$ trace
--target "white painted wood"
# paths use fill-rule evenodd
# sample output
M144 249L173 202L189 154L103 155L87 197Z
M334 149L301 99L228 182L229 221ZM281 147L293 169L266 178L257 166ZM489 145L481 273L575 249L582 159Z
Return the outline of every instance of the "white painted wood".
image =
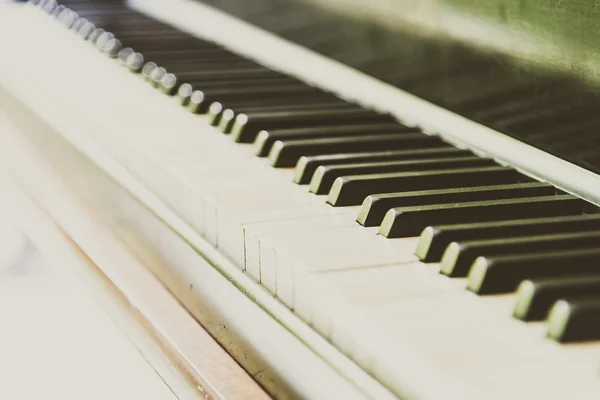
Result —
M320 276L320 284L327 288L328 302L319 303L334 308L331 313L334 317L332 339L373 374L391 382L395 374L411 374L422 367L431 373L425 378L445 387L447 398L542 398L561 399L571 393L582 399L591 399L598 395L600 387L597 374L600 344L562 346L544 338L545 327L541 324L526 324L509 318L513 300L512 295L483 299L461 289L464 283L446 278L417 263L360 270L341 271ZM428 394L435 398L436 390L433 386ZM424 378L415 374L412 378L416 381ZM412 346L410 351L403 347L408 343Z
M418 264L413 255L415 240L389 240L376 236L373 229L365 229L354 224L348 214L330 214L321 197L308 195L289 183L289 171L273 172L264 162L253 157L248 146L235 145L214 130L201 124L202 118L186 114L169 99L160 96L112 63L44 20L27 14L10 31L32 29L33 23L51 34L55 46L50 52L61 56L47 62L53 76L65 78L68 84L59 87L42 79L33 67L39 57L51 54L33 39L20 43L32 52L26 55L14 46L10 49L21 55L32 82L81 112L79 119L94 121L96 127L85 133L109 150L135 177L150 188L209 241L238 263L245 260L249 273L322 334L393 391L409 398L454 399L507 398L562 398L573 385L583 389L579 398L596 398L600 392L597 387L598 345L560 346L543 339L544 324L523 324L509 318L511 298L481 299L464 290L464 281L449 279L438 274L435 266ZM27 85L10 64L0 68L0 82L9 89L26 89ZM96 94L85 107L74 104L84 85ZM92 72L98 78L93 81L76 74L78 67ZM258 187L269 190L268 207L263 208ZM113 82L125 96L114 96L114 90L96 82ZM436 115L447 122L450 117L439 110ZM291 199L295 206L277 208ZM250 202L239 201L239 195L246 195ZM568 376L568 385L559 377ZM463 121L452 126L465 127ZM288 218L280 223L273 218Z

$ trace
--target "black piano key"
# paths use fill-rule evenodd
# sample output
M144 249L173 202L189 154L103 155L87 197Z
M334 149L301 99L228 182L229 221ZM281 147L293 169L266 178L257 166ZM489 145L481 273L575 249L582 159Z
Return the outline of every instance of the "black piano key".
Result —
M425 227L435 224L443 224L496 221L533 217L543 217L581 214L584 209L585 202L575 196L567 195L557 195L539 197L481 201L463 203L394 208L387 212L378 233L388 238L407 237L419 235Z
M144 60L143 56L139 53L137 52L133 52L127 59L126 66L128 67L130 71L137 73L142 71L144 64Z
M201 49L224 48L213 42L190 36L167 25L160 24L153 20L142 17L138 14L129 14L126 20L126 29L118 29L119 35L129 40L133 40L139 43L160 44L170 43L183 45L190 49ZM88 18L92 17L87 13L81 13ZM120 10L118 14L123 14Z
M520 282L526 279L541 278L551 278L575 276L585 274L593 274L599 271L600 261L600 249L595 248L591 249L584 249L549 251L542 253L533 253L491 256L483 256L476 259L470 270L468 277L467 288L472 291L479 294L495 294L511 292L517 289Z
M333 109L360 109L359 106L345 102L338 98L323 93L322 95L305 97L301 96L293 97L288 97L284 99L272 98L250 99L243 99L236 101L227 102L228 107L222 111L218 125L220 131L228 135L232 131L236 118L239 113L251 112L274 111L298 110Z
M165 44L162 49L153 51L125 39L121 39L126 46L131 47L140 52L148 59L160 64L167 65L169 68L178 73L193 73L195 71L202 71L205 67L214 70L217 68L254 68L258 66L254 62L226 53L210 53L206 51L191 51L188 49L170 49L171 44Z
M67 6L74 9L82 16L90 20L101 22L104 25L117 28L117 32L125 34L132 30L136 30L141 26L150 26L154 29L162 24L144 17L132 10L118 5L114 3L105 7L96 2L92 7L82 7L83 3L65 2Z
M289 129L269 130L263 130L259 132L255 142L256 152L255 154L260 157L267 157L273 144L277 141L281 141L299 139L322 138L341 136L364 136L374 134L411 132L419 132L414 128L410 128L397 123L384 121L380 123L376 122L368 124L360 124L320 127L293 128Z
M182 83L177 90L177 97L181 105L185 107L188 106L190 100L194 90L192 86L191 85L187 83Z
M223 105L219 102L213 102L209 107L205 115L209 124L212 126L218 126L224 109ZM183 96L179 95L180 102Z
M270 78L277 79L284 75L276 73L261 66L253 66L249 67L245 66L240 67L236 66L232 66L227 68L223 68L218 66L214 67L212 66L208 68L206 67L198 68L197 66L193 72L186 73L179 72L178 77L181 81L189 84L193 87L201 88L204 84L216 81L225 81L232 82L256 79L268 79Z
M212 41L191 36L173 27L159 22L153 19L147 17L134 11L128 15L126 20L128 24L126 27L127 29L120 32L123 36L136 39L143 38L154 41L158 41L162 40L176 42L182 42L195 48L206 48L221 47ZM128 9L126 8L122 11L118 11L119 15L127 13Z
M317 168L323 165L334 165L359 162L395 161L415 159L446 157L462 157L473 153L451 146L442 147L410 150L401 150L368 152L333 154L310 156L304 156L300 158L296 166L294 177L294 182L301 184L309 184Z
M157 87L159 86L162 79L167 73L166 69L162 67L158 67L153 69L150 75L149 81L153 87Z
M119 52L122 48L123 47L121 43L118 39L114 38L110 40L103 46L103 52L107 55L112 58L116 58Z
M267 102L263 104L257 104L261 102L249 101L234 104L228 103L229 108L224 108L219 102L215 102L210 106L206 115L213 126L219 125L221 117L226 110L229 110L227 119L229 122L221 128L223 133L230 133L231 129L230 125L233 121L236 112L274 111L314 110L317 109L358 109L359 106L344 101L338 98L333 97L329 98L325 97L311 100L305 100L301 98L296 101L287 101L284 103Z
M391 161L384 161L368 163L345 164L329 166L320 166L315 172L309 186L309 192L317 194L327 194L330 190L335 180L340 177L345 176L355 176L372 174L387 173L421 171L447 169L458 169L463 168L492 166L497 165L494 160L482 158L474 155L470 155L463 157L457 157L417 160Z
M234 110L227 108L229 109L225 109L221 114L221 117L219 123L218 122L218 127L220 131L226 134L230 134L236 115L236 114Z
M28 6L33 6L37 8L42 9L45 5L47 1L45 0L37 0L39 1L31 0L27 0L26 2Z
M328 197L328 203L335 206L360 205L368 195L379 193L405 191L451 188L473 186L480 186L486 184L501 184L516 183L521 179L521 175L513 169L497 166L488 167L468 168L454 170L439 170L416 172L378 174L341 177L335 180Z
M238 89L253 88L257 88L270 85L300 85L302 84L292 78L283 75L265 76L260 75L254 76L251 75L247 77L243 78L238 75L234 75L232 79L228 78L225 76L216 76L203 82L182 78L182 74L178 74L177 79L185 82L186 87L185 91L189 93L189 89L195 87L205 92L212 90L228 89L234 87ZM349 107L348 103L344 103Z
M378 114L374 111L362 109L351 109L332 109L280 112L269 112L241 113L236 116L231 132L232 137L236 142L245 143L253 143L259 131L263 130L309 127L319 127L334 126L344 124L362 124L372 122L395 122L392 116Z
M157 64L153 62L146 62L142 68L141 73L145 81L151 82L152 76L153 71L158 68Z
M159 87L161 91L162 92L168 95L173 95L175 92L177 84L177 79L175 75L171 73L167 73L161 78L160 82Z
M67 8L65 8L58 14L56 18L59 22L61 24L67 28L71 28L71 27L76 21L79 17L78 14L71 10Z
M74 31L75 33L78 32L81 27L87 22L88 22L86 18L79 17L75 22L70 28L70 30Z
M358 215L357 220L361 225L368 227L380 225L385 215L389 209L397 207L455 203L472 201L495 200L508 198L531 197L556 194L556 189L551 185L539 182L513 184L458 188L394 193L377 194L368 196L364 201Z
M162 58L153 57L152 55L142 51L140 51L146 58L166 67L181 77L182 81L186 81L192 83L198 80L204 80L208 74L222 72L223 76L226 71L260 69L265 70L270 72L269 76L281 76L283 75L265 69L265 68L245 60L239 60L229 61L205 59L197 60L188 59L181 61L166 57Z
M229 61L205 59L197 60L188 59L180 61L166 57L164 58L158 58L144 52L140 51L146 58L166 67L181 77L182 80L191 83L201 81L207 82L204 80L208 74L222 72L222 75L225 75L224 71L247 70L258 70L262 67L244 60ZM271 71L267 76L286 76Z
M520 237L508 237L461 242L454 242L449 245L442 258L440 268L440 272L451 277L466 277L475 259L480 256L508 255L512 254L544 252L554 250L565 250L583 248L591 248L600 245L600 231L590 231L588 232L581 232Z
M192 95L196 92L196 98L195 102L198 103L198 107L206 104L205 96L224 91L230 91L234 88L239 91L250 90L260 90L265 87L270 87L280 85L284 86L289 85L301 85L284 76L280 76L268 78L261 76L252 76L242 79L235 79L232 81L226 78L215 77L214 79L200 83L192 81L188 81L178 88L178 96L182 104L186 104L190 102ZM250 103L253 98L249 98L245 101ZM181 75L178 75L178 79L182 81ZM199 89L194 91L193 87ZM202 102L198 101L202 98Z
M306 98L302 97L285 99L285 101L275 101L272 99L242 99L239 101L232 101L227 103L227 108L223 107L223 113L228 109L231 114L228 118L233 122L238 113L260 113L283 112L305 112L311 110L356 110L363 110L360 106L347 102L332 95L325 95L312 98Z
M58 6L57 2L54 0L49 0L44 3L40 3L39 6L43 12L44 12L47 14L51 14L54 9Z
M191 95L187 101L187 109L194 113L204 113L203 108L208 102L205 97L205 95L202 91L194 90Z
M558 300L552 308L549 314L547 335L548 337L561 343L567 343L598 340L600 339L600 294L596 294L585 298L577 299L564 299Z
M118 60L121 65L125 66L127 65L127 61L130 55L134 53L134 50L128 47L127 47L120 49L117 55Z
M250 60L235 56L215 54L209 54L205 51L192 51L184 46L178 48L170 49L173 43L166 43L159 49L155 51L149 51L129 41L122 39L124 44L137 50L143 53L148 59L168 66L179 74L183 74L192 79L196 76L202 76L204 71L210 71L244 69L255 70L269 71L271 75L283 75Z
M418 258L425 262L439 262L447 246L454 241L469 240L513 236L511 237L541 234L579 232L600 229L600 214L582 215L527 219L520 219L505 221L460 224L452 225L436 225L425 228L421 234L415 253Z
M277 168L288 167L294 167L300 158L304 156L344 153L360 152L395 149L401 150L442 147L447 147L448 145L441 141L439 138L418 133L408 133L400 135L375 135L364 137L348 137L344 136L340 137L320 139L302 139L286 141L276 141L273 145L269 154L269 160L272 166Z
M92 22L88 21L87 21L81 25L77 31L77 35L83 39L88 41L88 39L91 34L96 28L96 27Z
M326 93L321 93L320 95L314 96L299 96L282 98L268 97L259 99L251 98L227 102L227 107L221 113L219 121L217 125L221 131L226 134L231 133L236 117L239 113L252 112L269 112L311 110L344 109L361 109L359 106L342 100Z
M300 84L281 84L279 85L272 85L253 87L239 88L233 87L225 89L221 88L212 90L195 90L190 99L190 105L194 102L195 112L205 114L211 103L217 101L225 104L236 101L244 100L259 99L263 100L269 98L276 102L277 100L284 101L289 98L304 99L317 98L330 96L311 87Z
M75 32L78 32L81 27L89 21L85 18L79 18L71 27L70 29Z
M197 38L189 36L181 32L164 25L158 25L153 21L145 21L142 19L136 19L127 18L126 25L127 29L123 29L117 25L115 20L113 25L116 33L118 32L119 37L132 42L140 47L145 46L145 49L179 49L184 48L192 51L197 49L201 50L206 49L225 49L212 42L201 40ZM85 13L80 13L89 19L93 19L92 15ZM111 25L110 23L103 26Z
M97 28L92 31L88 37L88 41L94 45L96 47L98 43L102 41L106 34L107 35L112 35L112 33L108 32L101 28Z
M250 112L254 113L257 112L297 111L321 109L349 109L361 110L360 106L342 100L334 96L325 95L313 98L307 98L299 97L298 99L290 98L282 102L274 99L259 99L247 100L243 99L239 101L228 102L223 108L223 112L227 109L231 110L234 115L241 113Z
M259 109L260 106L267 108L276 106L284 108L281 100L287 105L293 108L292 104L296 103L305 105L310 103L321 104L328 104L329 101L336 101L324 96L315 97L300 95L294 99L286 98L286 100L275 97L267 97L259 99L250 98L243 98L238 101L228 101L228 104L232 104L239 105L242 109L251 106L250 109ZM231 132L236 116L236 112L230 108L224 109L221 102L215 101L210 104L214 106L211 114L210 106L206 111L214 126L217 126L222 132L227 134ZM190 99L188 108L202 111L202 108L205 101L204 94L207 90L197 91L191 93L195 100ZM250 89L255 88L259 91L264 84L251 84L244 89ZM352 107L346 103L343 107Z
M68 29L72 29L73 27L81 17L80 17L78 13L72 10L71 9L71 14L66 18L61 21L66 28Z
M274 75L266 76L262 75L242 77L233 75L232 78L224 76L220 77L217 76L207 81L185 78L182 74L178 74L178 78L198 89L203 91L210 90L228 89L234 87L238 89L260 87L270 85L301 85L303 84L290 77L283 75Z
M183 61L185 62L190 61L198 62L219 60L225 62L241 60L251 62L251 61L218 47L199 47L194 48L190 45L182 44L182 48L175 47L173 39L162 42L154 40L149 40L145 37L140 40L131 40L125 35L119 35L119 38L128 43L128 44L152 58L157 58L165 60L173 60L174 62Z
M54 8L50 14L50 16L55 18L59 16L66 7L63 5L58 5L58 6Z
M100 50L103 50L105 45L111 40L115 38L114 34L111 32L106 32L106 31L100 35L96 40L95 43L96 47Z
M118 31L119 37L131 43L142 50L150 53L167 54L174 54L187 53L192 55L197 54L203 54L208 57L212 55L227 55L231 57L244 58L244 57L230 51L221 46L209 41L205 41L179 33L175 31L159 30L142 22L136 26L131 26L126 30L122 30L115 26ZM129 21L130 25L136 24L134 21Z
M96 28L89 34L87 39L90 43L95 44L97 39L105 32L104 29L100 28Z
M563 278L537 279L529 279L522 282L517 289L516 300L513 313L515 318L525 321L535 321L542 320L546 318L550 309L555 302L560 299L575 299L596 294L600 294L600 271L591 275L583 275L575 277Z

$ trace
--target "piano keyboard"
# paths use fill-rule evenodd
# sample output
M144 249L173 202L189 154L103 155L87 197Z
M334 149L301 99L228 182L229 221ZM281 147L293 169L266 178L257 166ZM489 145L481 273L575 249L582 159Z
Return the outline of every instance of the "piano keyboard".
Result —
M142 163L124 159L125 153L114 155L171 206L212 245L315 330L395 394L432 398L598 398L600 284L596 264L600 259L600 214L592 203L525 172L447 140L410 121L398 122L396 117L342 98L331 92L232 51L213 40L197 38L116 2L70 1L61 5L45 0L30 2L18 17L33 24L45 19L70 32L71 39L51 33L69 46L88 44L108 56L104 61L68 53L64 44L59 51L78 66L65 69L65 60L47 60L47 68L58 81L47 86L81 95L79 108L121 127L120 134L105 140L145 154L168 172L171 187L144 174ZM154 94L140 88L140 79L157 90ZM409 389L403 386L408 377L421 376ZM146 96L162 96L170 100L162 103ZM109 64L122 66L118 72L108 68ZM34 74L35 64L27 64L27 71ZM441 385L433 389L428 377ZM108 93L119 94L107 103Z

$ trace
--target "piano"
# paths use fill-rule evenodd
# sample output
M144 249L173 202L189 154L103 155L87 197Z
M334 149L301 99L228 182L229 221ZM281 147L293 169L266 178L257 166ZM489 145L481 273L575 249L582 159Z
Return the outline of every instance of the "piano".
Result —
M598 9L592 2L555 3L542 1L377 1L87 0L36 0L0 4L0 158L7 184L19 193L10 204L30 207L46 217L47 229L62 237L65 254L90 268L129 311L122 323L147 333L138 347L178 398L475 400L480 399L599 399L600 393L600 159L596 49ZM25 211L19 217L31 237L44 237Z

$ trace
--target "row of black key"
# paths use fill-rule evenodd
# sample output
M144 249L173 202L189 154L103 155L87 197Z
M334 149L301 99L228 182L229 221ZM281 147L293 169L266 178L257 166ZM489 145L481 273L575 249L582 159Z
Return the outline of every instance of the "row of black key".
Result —
M391 118L342 101L334 96L236 55L214 44L197 40L131 11L122 12L109 5L101 9L84 7L78 14L92 19L111 14L114 22L123 19L127 22L110 24L113 33L91 29L90 22L78 20L72 12L63 10L56 14L59 20L134 71L140 71L149 82L167 94L177 94L182 104L192 112L207 114L211 123L238 143L254 143L257 157L267 157L273 167L296 167L294 182L308 185L311 193L328 195L327 201L333 206L362 205L356 221L365 226L379 226L379 233L389 238L410 237L422 233L416 253L424 262L440 262L442 273L451 277L468 277L468 288L480 295L518 291L515 317L525 320L540 320L550 312L549 335L561 341L600 339L600 330L595 322L600 314L600 278L595 266L600 260L600 216L591 214L594 208L577 197L559 192L551 185L535 181L510 168L499 166L492 160L479 157L398 123Z
M503 220L492 222L469 222L461 224L431 225L422 232L416 252L417 256L425 262L440 262L440 272L452 278L468 277L468 289L481 295L517 292L514 317L526 321L536 321L548 318L548 335L562 342L599 339L598 322L600 307L600 286L589 284L600 279L600 215L573 212L557 216ZM580 313L580 302L585 303L585 313ZM555 312L553 307L558 307L563 311Z

